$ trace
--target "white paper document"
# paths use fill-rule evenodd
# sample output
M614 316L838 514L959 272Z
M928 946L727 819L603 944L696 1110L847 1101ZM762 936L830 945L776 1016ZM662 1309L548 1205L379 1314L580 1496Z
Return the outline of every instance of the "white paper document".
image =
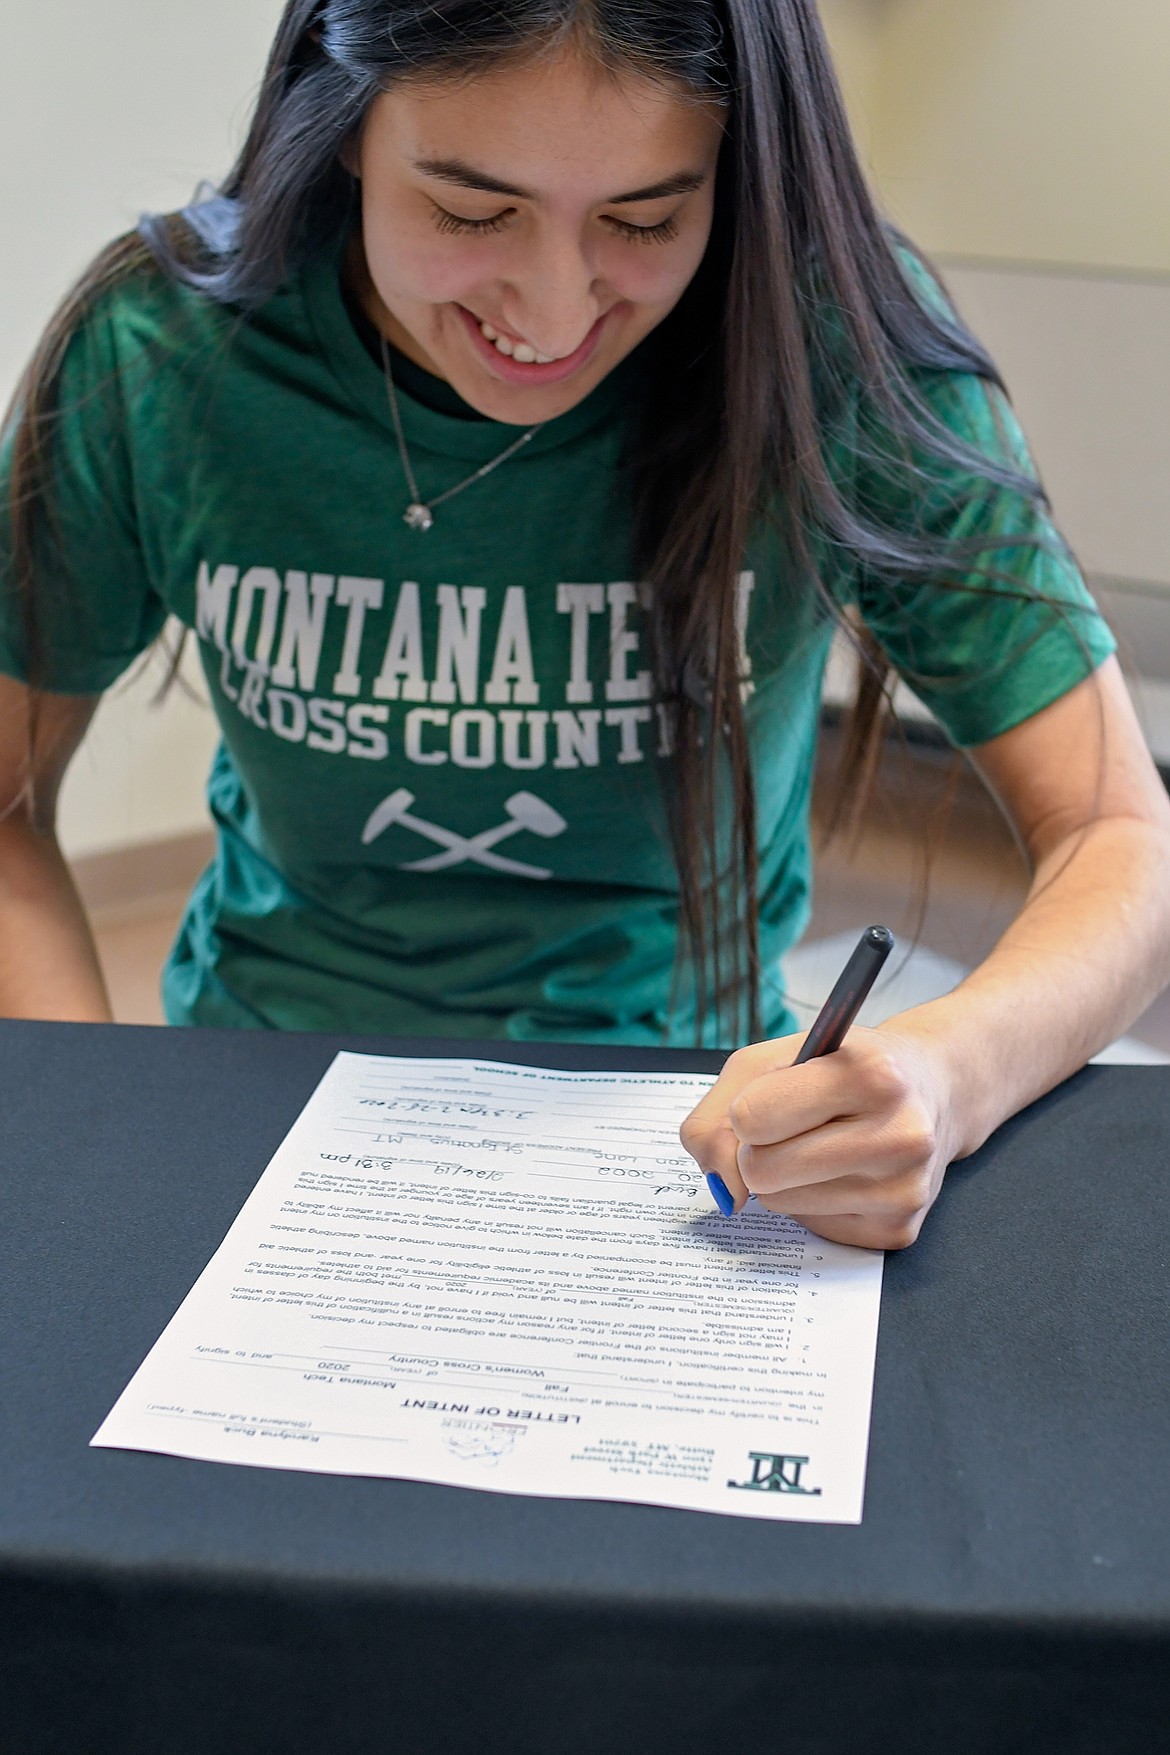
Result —
M677 1127L712 1081L691 1074L577 1073L463 1060L402 1059L339 1054L280 1147L209 1264L93 1439L93 1444L248 1465L408 1479L543 1496L623 1500L759 1517L856 1524L861 1517L882 1270L881 1255L827 1243L752 1204L734 1219L718 1214Z

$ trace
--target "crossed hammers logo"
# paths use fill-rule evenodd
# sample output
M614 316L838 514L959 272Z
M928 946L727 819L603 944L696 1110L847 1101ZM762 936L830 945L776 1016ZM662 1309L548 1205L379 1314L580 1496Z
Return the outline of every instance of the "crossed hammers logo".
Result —
M508 858L491 851L501 841L523 830L547 839L565 832L568 823L556 810L531 792L517 791L505 801L508 821L471 837L464 837L409 813L416 798L407 788L398 788L373 810L360 836L363 845L369 845L391 825L401 825L443 847L442 852L402 864L401 869L424 872L439 871L467 861L511 875L545 880L552 876L551 870Z

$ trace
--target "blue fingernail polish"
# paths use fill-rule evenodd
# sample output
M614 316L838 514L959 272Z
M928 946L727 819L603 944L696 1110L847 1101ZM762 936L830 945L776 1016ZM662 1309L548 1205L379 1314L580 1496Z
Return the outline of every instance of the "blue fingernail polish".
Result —
M706 1173L706 1181L712 1196L721 1213L727 1216L733 1216L735 1209L735 1202L722 1178L717 1173Z

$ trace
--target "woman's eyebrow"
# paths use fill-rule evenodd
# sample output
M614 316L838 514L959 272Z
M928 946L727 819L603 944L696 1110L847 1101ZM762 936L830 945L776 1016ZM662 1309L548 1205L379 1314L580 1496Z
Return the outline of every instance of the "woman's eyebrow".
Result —
M532 192L490 176L457 158L449 159L424 157L413 161L415 169L425 175L469 189L509 196L522 199L535 199Z
M639 189L610 197L607 205L625 204L648 201L690 193L699 188L706 182L708 173L699 171L689 171L680 173Z
M537 198L533 192L494 177L457 158L453 159L424 157L413 161L415 169L423 174L464 188L521 199L533 200ZM633 204L692 192L706 183L708 173L701 171L685 171L663 179L656 183L608 198L604 205Z

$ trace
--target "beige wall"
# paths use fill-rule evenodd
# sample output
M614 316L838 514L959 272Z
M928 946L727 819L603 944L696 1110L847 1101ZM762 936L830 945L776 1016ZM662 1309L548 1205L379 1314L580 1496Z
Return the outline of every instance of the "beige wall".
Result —
M247 115L282 0L0 0L0 311L0 399L5 399L53 304L103 242L134 225L141 211L182 205L201 178L219 176L228 167Z
M844 93L854 131L868 164L872 167L876 143L873 132L876 119L884 31L883 26L886 0L820 0L822 17Z
M192 651L184 670L189 689L173 688L161 705L154 700L166 670L160 654L151 654L143 666L104 697L89 733L67 774L59 809L61 843L72 858L188 835L209 825L203 789L219 734Z
M941 253L1170 273L1170 5L1167 0L821 0L862 142L886 207L926 248Z
M240 137L282 0L0 0L0 404L4 404L53 304L103 242L134 224L140 211L180 206L201 178L223 175ZM211 714L176 691L163 709L150 707L157 672L108 695L66 782L61 809L62 841L71 854L91 853L193 831L206 822L202 785L216 737Z

